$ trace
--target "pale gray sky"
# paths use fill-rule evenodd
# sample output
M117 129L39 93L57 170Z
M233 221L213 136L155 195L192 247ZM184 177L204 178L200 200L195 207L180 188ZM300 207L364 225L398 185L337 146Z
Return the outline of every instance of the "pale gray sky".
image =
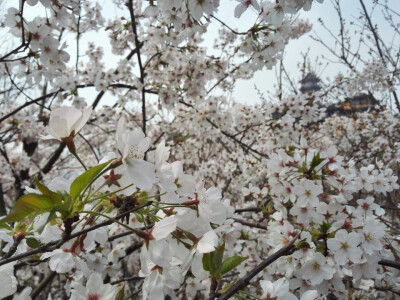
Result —
M314 3L310 11L302 11L298 14L300 18L308 19L313 26L312 31L297 40L291 40L286 48L284 58L284 65L292 77L297 81L301 79L301 73L297 63L302 62L302 57L301 53L305 53L309 48L309 56L311 60L311 67L317 57L325 56L326 58L333 59L332 55L319 43L311 39L310 35L316 32L319 36L327 38L327 43L333 46L333 41L319 23L317 19L321 18L327 27L331 29L336 35L339 31L339 20L337 15L330 0L325 0L322 4ZM255 84L265 95L268 90L271 94L275 92L274 84L276 84L276 70L264 70L256 73L251 83L243 80L239 81L233 96L238 101L249 104L260 101L256 91L253 87ZM231 27L236 27L245 19L251 18L253 14L250 12L245 12L241 19L235 19L232 12L235 1L227 1L222 0L223 5L227 5L224 9L219 12L221 19L225 19L229 25L236 24ZM343 16L348 22L358 18L360 10L360 2L357 0L341 0ZM382 36L385 41L391 41L393 32L387 25L379 7L374 13L372 19L373 23L376 24ZM347 68L340 64L330 63L322 68L317 68L318 75L323 79L334 76L339 72L347 72ZM400 11L400 0L388 0L388 6L397 11ZM368 10L372 7L372 0L364 0ZM396 45L400 45L400 41L397 41Z

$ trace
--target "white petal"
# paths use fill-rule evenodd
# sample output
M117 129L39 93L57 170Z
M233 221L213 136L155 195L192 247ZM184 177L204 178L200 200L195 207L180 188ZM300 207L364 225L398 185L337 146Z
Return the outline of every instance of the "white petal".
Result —
M170 266L170 262L172 258L169 247L168 242L164 239L165 240L156 241L154 240L150 242L149 249L149 254L151 261L155 263L157 265L163 267L168 267Z
M75 256L74 258L73 256L75 266L80 270L86 275L90 274L90 271L86 263L82 259L77 256Z
M125 141L127 144L132 145L138 145L144 140L148 140L148 143L150 143L150 139L145 137L145 136L142 130L140 129L135 129L133 132L129 131L127 135L128 139L129 140Z
M247 10L247 6L241 3L239 4L235 7L234 15L236 18L240 18L243 13L243 12Z
M211 187L206 191L207 199L211 201L217 201L221 199L222 198L221 189L215 187Z
M203 280L208 278L209 276L209 272L204 270L203 266L202 257L204 256L200 255L195 255L191 266L191 271L196 278L200 280Z
M92 273L89 278L86 285L86 289L88 293L89 294L93 294L97 292L99 292L99 288L103 285L103 281L102 276L98 273Z
M15 262L13 262L0 266L0 299L2 299L8 296L13 294L17 291L17 287L18 283L14 275L13 276Z
M209 253L215 250L216 245L217 247L218 241L218 237L214 231L212 230L203 235L203 236L198 243L197 248L197 252L200 253Z
M184 280L183 276L182 271L178 266L174 266L170 268L169 268L163 272L163 282L165 286L171 289L178 289L183 281Z
M67 120L64 118L59 117L61 116L55 116L51 118L50 117L49 126L48 128L47 126L47 132L55 138L60 140L60 139L64 137L68 137L70 134L68 127Z
M220 202L213 204L212 206L212 215L210 220L212 223L219 224L223 224L227 217L227 210L225 206Z
M165 218L155 224L154 228L152 232L153 237L157 240L163 239L167 237L171 232L175 230L177 225L177 221L175 217L174 216L170 216L170 217Z
M52 257L51 258L49 264L50 268L52 271L56 271L58 273L64 273L68 272L73 268L75 267L75 263L73 259L72 254L70 253L64 252L66 253L57 254ZM44 256L42 256L43 260Z
M162 140L155 150L155 164L158 166L160 166L168 160L170 153L170 147L166 147L165 145L165 141L163 140Z
M17 295L18 294L14 295L13 300L31 300L30 293L31 295L32 287L25 287L23 291Z
M155 175L155 166L149 162L139 159L131 159L127 162L125 162L126 168L127 173L135 185L139 187L140 189L147 190L151 189L153 184L157 181Z
M258 12L260 9L260 7L257 1L258 0L251 0L251 4Z
M92 107L89 107L85 109L82 114L78 121L74 124L72 129L70 131L75 130L75 134L82 129L82 127L86 124L90 117L92 113Z
M162 278L160 274L157 270L156 270L151 273L149 277L146 278L143 285L144 291L143 295L143 299L154 300L164 299L164 292L163 294L164 287ZM146 294L147 291L147 296Z
M310 291L306 291L301 297L300 300L313 300L318 297L318 292L315 290L308 290Z
M123 152L125 144L124 139L124 134L126 131L125 121L125 117L121 117L118 121L117 123L116 134L117 146L120 151Z

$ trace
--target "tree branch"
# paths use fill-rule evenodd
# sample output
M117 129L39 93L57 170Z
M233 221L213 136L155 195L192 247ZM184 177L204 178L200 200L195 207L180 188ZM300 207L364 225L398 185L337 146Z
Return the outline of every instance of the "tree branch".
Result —
M66 239L61 239L42 245L36 249L32 250L13 256L9 258L0 260L0 266L17 260L37 254L45 252L50 252L60 247L67 241L97 229L99 228L113 224L113 220L108 220L101 223L97 224L93 226L72 234ZM124 217L135 211L139 210L145 207L149 206L154 202L150 201L145 204L134 208L115 217L115 219L119 219Z
M234 221L243 225L250 227L257 228L265 230L267 230L269 229L265 226L260 225L260 224L248 222L247 221L235 218L233 218Z
M134 36L135 44L137 50L136 55L137 53L138 67L139 65L140 76L139 80L142 85L141 89L142 95L142 129L144 134L146 135L146 96L144 84L144 80L146 75L145 70L143 66L141 57L140 48L141 43L138 38L138 36L135 16L133 8L133 1L129 0L128 5L128 7L131 19L131 25Z
M400 270L400 262L387 260L388 259L383 259L379 261L378 264L384 266L395 268Z
M144 279L143 277L134 276L130 277L129 277L114 281L109 284L114 285L122 282L133 281L143 280Z
M51 271L39 284L32 292L31 295L30 295L33 300L38 296L54 278L57 274L55 271Z
M217 300L225 300L229 299L237 292L245 287L250 283L251 279L255 277L259 273L263 271L266 267L275 261L282 256L287 254L294 249L294 244L297 239L293 239L290 243L279 250L264 260L251 271L241 278L227 291L220 296Z

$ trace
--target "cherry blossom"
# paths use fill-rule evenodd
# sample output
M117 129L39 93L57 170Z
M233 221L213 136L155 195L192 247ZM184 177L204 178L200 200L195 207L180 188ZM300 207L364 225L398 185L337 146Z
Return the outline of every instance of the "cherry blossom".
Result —
M88 108L83 111L77 109L73 107L62 107L52 110L50 117L49 125L46 129L49 135L41 137L44 139L56 139L65 142L72 153L75 153L76 151L74 143L74 138L86 123L90 117L92 112L92 108Z
M137 129L131 132L126 130L125 125L125 119L121 118L118 122L117 129L117 141L118 149L121 153L126 172L135 185L146 190L151 188L152 184L156 182L155 169L153 165L143 160L145 153L149 147L150 139L146 137L140 129Z
M103 284L103 279L99 273L92 273L88 279L86 285L84 286L77 282L73 287L71 292L72 296L72 299L81 300L92 299L96 299L100 300L105 299L114 299L118 291L117 286L113 286L109 284Z
M315 253L312 259L306 262L306 264L302 267L301 271L304 272L302 276L305 279L311 280L310 281L313 286L320 284L324 280L328 280L332 278L335 271L332 267L327 264L326 259L321 253Z
M316 185L313 181L307 179L303 181L298 183L294 186L294 193L298 196L297 201L298 204L303 207L308 205L309 204L313 206L316 206L318 202L318 195L322 193L322 189L320 185Z
M330 250L332 250L336 260L339 265L343 265L349 260L355 263L361 263L362 250L357 246L360 244L360 240L359 236L356 232L352 232L348 233L345 229L339 229L336 233L334 238L328 240L328 246Z
M234 15L235 15L236 18L240 18L243 13L243 12L247 10L249 6L251 6L258 11L260 10L260 7L257 1L258 0L249 0L251 1L245 0L239 0L240 3L236 6Z
M65 249L57 249L51 252L43 254L41 258L44 259L50 258L49 265L50 269L59 273L65 273L70 271L74 268L78 268L86 274L89 274L90 272L85 262L81 258Z
M342 30L331 53L348 69L333 77L312 74L312 62L303 71L319 82L314 90L305 89L303 78L292 78L287 69L286 46L320 25L304 19L319 0L233 1L230 6L217 0L115 1L106 4L115 10L115 16L94 1L64 0L27 0L8 4L3 19L5 38L0 58L2 120L0 124L0 211L1 273L4 278L0 298L28 299L43 288L51 299L113 299L122 295L145 299L222 299L233 298L298 299L309 300L328 297L377 299L395 297L400 285L397 274L399 245L398 222L399 104L395 101L399 84L397 53L379 32L381 25L369 27L369 22L358 23L361 41L370 36L365 55L352 47L356 40L346 34L355 30ZM238 82L248 82L258 71L274 68L280 77L275 91L257 87L262 102L244 105L254 99L235 99ZM383 10L396 39L396 14L380 3L375 3ZM214 26L218 27L213 48L206 45ZM240 30L231 25L226 14L240 19ZM361 20L376 17L361 7ZM342 15L344 27L357 28ZM109 39L109 48L98 42ZM63 144L44 141L55 138ZM329 10L330 2L320 6Z

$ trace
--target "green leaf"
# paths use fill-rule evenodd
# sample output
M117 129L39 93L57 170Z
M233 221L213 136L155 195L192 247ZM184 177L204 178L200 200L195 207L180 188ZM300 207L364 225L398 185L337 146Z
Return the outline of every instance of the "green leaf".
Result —
M314 170L320 163L324 161L324 158L320 158L320 152L318 152L318 153L314 155L312 161L311 160L310 170Z
M4 223L3 222L2 224L0 219L0 229L6 229L10 231L13 231L13 228L10 226Z
M311 248L307 241L307 239L301 239L303 240L298 240L295 244L296 249L309 249Z
M218 292L216 293L222 294L228 291L236 282L236 281L231 282L233 283L229 283L225 285L224 286L222 289L218 290Z
M228 258L222 263L221 270L221 275L223 275L235 268L248 258L248 256L244 257L235 255L233 256Z
M40 242L34 238L26 238L26 242L29 247L33 249L39 248L40 246Z
M211 253L212 261L213 265L219 270L221 266L224 252L225 247L225 243L224 243L216 247L215 251Z
M39 182L37 178L35 178L35 184L40 191L43 195L46 195L53 199L55 202L62 203L62 197L57 193L52 191L46 187L46 186Z
M287 153L289 156L293 156L294 154L295 149L296 151L296 147L292 145L288 147L288 149Z
M325 251L325 244L316 244L316 252L319 252L323 254Z
M106 166L107 167L111 160L107 162L94 167L86 171L75 179L72 183L70 189L70 194L72 198L76 198L90 183L92 183L103 170Z
M56 214L55 211L51 211L45 223L44 223L40 226L39 227L36 231L40 234L42 233L46 225L54 219L56 218Z
M320 230L322 234L327 234L328 232L331 227L332 226L328 223L324 222L320 225Z
M135 197L135 201L140 205L143 205L147 203L148 202L148 198L149 196L147 192L143 191L138 195L136 194L132 195ZM137 195L136 197L134 196Z
M203 265L203 269L210 272L211 278L220 278L220 270L222 262L224 250L225 249L225 245L224 243L215 248L214 252L204 254L202 259Z
M115 300L125 300L125 294L124 290L125 286L123 286L118 292L115 298Z
M203 265L203 269L210 272L212 268L211 257L210 253L205 253L203 256L202 261Z
M24 195L17 200L17 202L8 215L4 218L0 220L0 223L9 222L15 222L19 221L39 215L46 212L49 212L57 208L61 204L56 202L50 197L46 195L37 194L28 194Z
M143 215L138 213L135 213L135 216L138 222L140 223L144 223L145 219Z
M318 239L319 235L320 235L320 231L318 229L314 228L313 228L308 231L311 235L312 239Z

